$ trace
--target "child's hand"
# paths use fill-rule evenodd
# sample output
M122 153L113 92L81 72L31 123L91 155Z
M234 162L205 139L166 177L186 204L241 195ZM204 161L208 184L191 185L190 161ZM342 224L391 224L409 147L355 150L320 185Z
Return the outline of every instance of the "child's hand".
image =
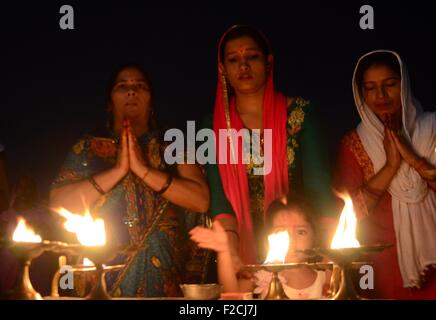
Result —
M191 239L198 244L199 247L213 250L219 253L229 252L230 248L228 242L227 234L226 232L218 221L214 221L211 229L206 228L202 227L196 227L189 232Z

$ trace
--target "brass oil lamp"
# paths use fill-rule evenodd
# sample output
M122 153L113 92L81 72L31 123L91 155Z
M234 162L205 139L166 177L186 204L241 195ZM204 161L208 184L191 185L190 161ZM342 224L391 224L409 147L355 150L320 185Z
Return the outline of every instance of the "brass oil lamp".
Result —
M24 218L18 217L18 224L14 232L11 240L0 240L0 246L9 250L18 260L18 273L15 284L12 289L4 294L3 298L10 300L42 300L41 295L33 288L30 278L29 271L32 260L38 257L45 251L62 251L67 245L65 243L42 240L40 236L34 233L33 229L27 226L27 224Z
M268 287L268 291L264 299L267 300L284 300L288 299L278 275L281 271L294 268L307 267L315 269L320 269L331 268L333 264L311 263L285 263L286 256L288 252L290 240L289 239L289 235L287 231L282 231L280 232L274 233L268 236L269 248L268 256L263 264L253 265L246 265L241 268L242 271L255 272L255 271L264 270L271 273L272 277Z
M357 221L351 197L345 194L337 194L344 200L345 204L339 220L335 234L332 240L330 248L324 248L304 251L309 255L320 255L336 263L337 268L333 274L332 283L339 283L338 288L333 294L332 300L358 300L362 299L357 293L353 285L352 277L353 265L358 264L368 264L368 262L362 262L363 255L371 253L380 252L392 245L387 244L361 245L356 238Z
M264 270L269 272L273 275L269 285L267 293L263 300L285 300L289 299L286 294L280 281L278 275L279 272L289 269L299 268L304 267L308 267L315 270L324 270L333 268L333 263L278 263L276 264L247 265L246 265L241 268L242 271L255 272L255 271Z
M56 211L67 220L64 225L67 231L75 233L80 244L75 245L71 245L70 250L72 254L87 258L91 260L95 266L92 272L95 272L96 282L93 288L85 298L91 300L108 300L112 298L107 291L106 287L105 276L106 271L114 270L122 267L120 266L113 266L105 267L104 264L114 259L117 255L122 253L126 254L133 253L136 249L132 246L116 246L106 244L106 236L104 224L104 220L99 218L95 219L91 216L90 212L86 211L84 215L79 215L70 212L62 208Z
M324 257L335 263L337 267L336 272L333 272L331 284L338 284L338 288L333 290L331 300L363 300L356 291L353 283L352 274L355 265L371 264L368 262L363 262L363 255L371 253L380 252L392 245L377 244L379 245L363 246L352 248L324 249L318 248L320 249L307 250L303 251L308 255L319 255Z

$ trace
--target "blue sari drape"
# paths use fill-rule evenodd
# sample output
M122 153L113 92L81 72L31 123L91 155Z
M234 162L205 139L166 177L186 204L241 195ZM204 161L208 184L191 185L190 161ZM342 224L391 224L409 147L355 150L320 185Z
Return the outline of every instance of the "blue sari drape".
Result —
M198 222L199 214L189 213L182 209L170 204L158 194L149 188L140 178L130 173L109 192L95 203L91 211L94 216L104 218L107 242L115 245L132 244L141 246L133 259L128 260L126 256L119 256L109 264L127 263L125 269L119 272L111 272L106 275L107 286L114 296L149 297L180 296L179 285L184 277L187 260L193 257L189 250L193 248L186 232ZM58 176L53 184L53 188L81 180L109 169L114 166L116 162L118 141L116 137L105 138L92 136L85 136L76 143L70 151ZM143 152L144 159L152 167L169 172L174 170L163 162L163 146L159 139L157 133L153 132L139 137L138 142ZM150 230L152 223L154 228Z

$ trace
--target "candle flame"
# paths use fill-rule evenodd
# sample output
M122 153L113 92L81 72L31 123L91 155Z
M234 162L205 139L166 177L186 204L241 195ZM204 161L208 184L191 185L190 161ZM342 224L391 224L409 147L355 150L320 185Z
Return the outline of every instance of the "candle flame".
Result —
M355 248L360 247L360 243L356 238L356 233L357 221L352 201L350 196L346 194L338 194L344 201L345 205L341 214L337 228L335 234L331 243L331 249L350 248Z
M289 246L289 235L287 231L282 231L280 232L274 233L268 236L269 248L268 255L264 263L266 264L277 263L284 263L285 261Z
M19 216L18 220L18 224L13 234L13 241L18 242L39 243L43 242L42 241L41 237L39 235L35 234L34 230L30 227L28 227L25 219Z
M93 218L88 210L82 215L74 214L63 208L61 208L56 210L60 215L66 219L64 226L66 230L70 232L75 233L78 240L82 245L87 246L102 246L106 244L106 239L104 223L104 219L93 219Z

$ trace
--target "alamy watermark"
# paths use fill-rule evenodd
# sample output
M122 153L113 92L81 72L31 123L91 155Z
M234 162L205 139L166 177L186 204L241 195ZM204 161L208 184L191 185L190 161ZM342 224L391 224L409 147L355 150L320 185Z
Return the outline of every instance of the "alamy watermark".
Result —
M63 265L58 272L62 275L59 279L59 287L63 290L73 290L74 288L74 274L73 267L69 265Z
M59 25L62 30L66 30L70 29L70 30L74 29L74 10L72 6L70 5L62 5L59 10L59 13L64 15L60 18L59 23Z
M359 273L364 275L360 277L359 283L359 287L363 290L373 290L374 288L374 270L372 266L370 265L364 265L360 267L359 272Z
M251 130L244 128L239 130L233 129L219 129L217 138L215 131L211 129L204 128L196 132L195 127L195 121L187 121L186 137L182 130L174 128L167 130L164 135L164 141L171 142L166 148L164 154L164 159L167 164L212 164L236 164L240 163L245 164L255 164L252 170L254 175L266 175L270 173L272 168L272 129L255 129ZM201 142L200 146L196 147L196 142ZM242 146L242 156L239 150ZM186 142L186 151L185 148L185 140Z
M359 13L364 15L360 18L359 25L362 30L372 29L371 30L375 29L374 28L374 10L372 6L368 5L364 5L360 7Z
M74 8L70 5L62 5L59 10L59 14L63 14L59 21L59 25L62 30L74 30ZM374 29L374 8L370 5L364 5L359 8L359 13L363 15L359 21L359 25L362 30Z

